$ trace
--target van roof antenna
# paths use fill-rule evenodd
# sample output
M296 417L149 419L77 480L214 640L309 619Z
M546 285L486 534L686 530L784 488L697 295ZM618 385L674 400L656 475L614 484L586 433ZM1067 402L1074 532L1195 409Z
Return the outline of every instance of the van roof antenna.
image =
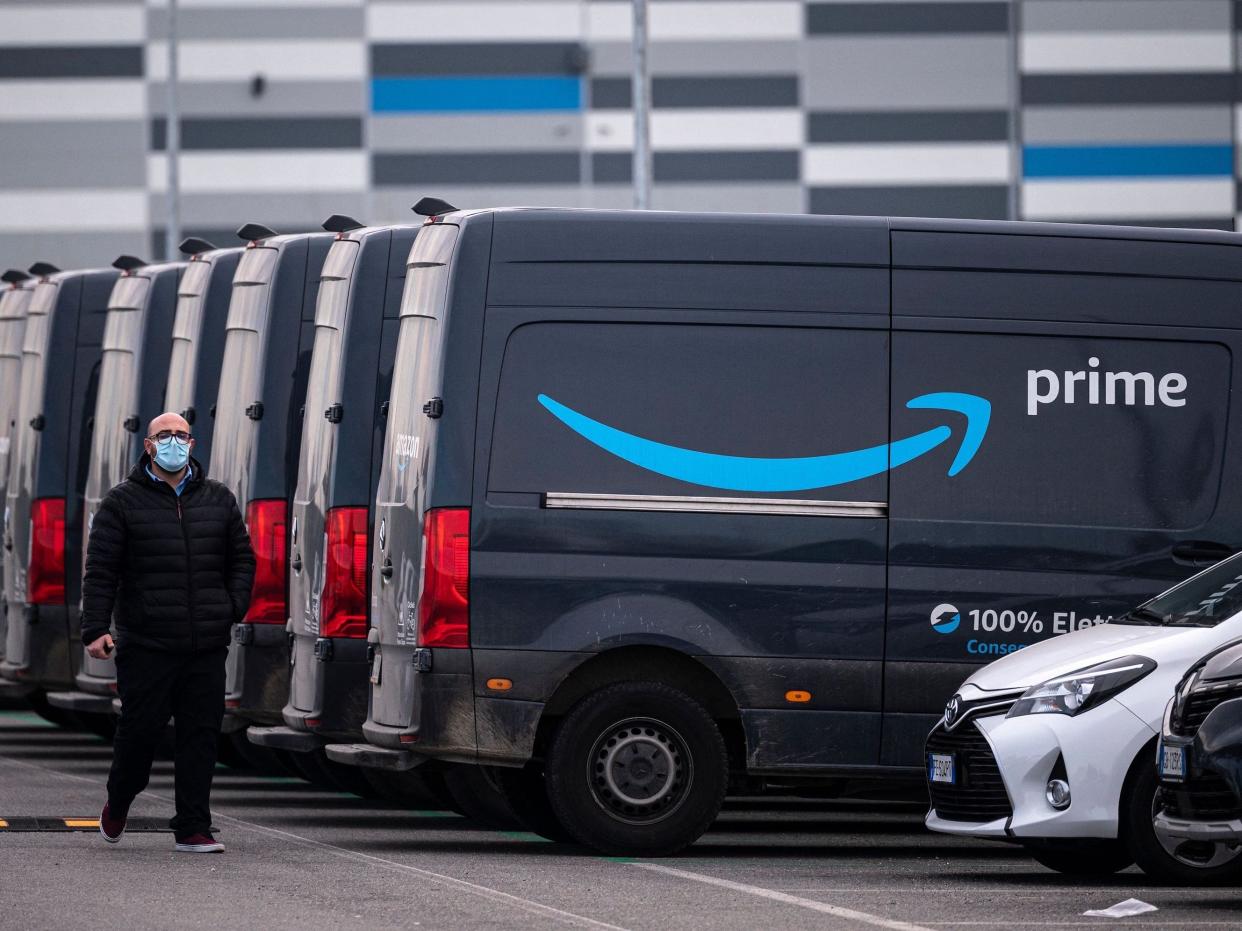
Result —
M9 269L0 276L0 281L13 285L17 284L30 278L28 274L16 269Z
M204 239L196 237L189 237L180 242L179 249L183 254L192 255L197 255L203 252L214 250L216 246L210 242Z
M29 267L29 272L33 275L39 277L46 277L57 273L61 270L50 263L44 262L36 262Z
M322 228L326 231L334 233L345 233L357 229L364 228L365 224L351 217L345 215L335 214L325 220L322 224Z
M111 263L112 267L116 268L124 272L131 272L138 268L144 267L147 263L143 260L132 255L123 254Z
M266 239L277 235L277 233L269 228L257 223L247 223L238 229L236 235L243 240L248 241L254 241Z
M453 212L459 209L443 200L432 197L422 197L412 208L413 212L421 216L435 216Z

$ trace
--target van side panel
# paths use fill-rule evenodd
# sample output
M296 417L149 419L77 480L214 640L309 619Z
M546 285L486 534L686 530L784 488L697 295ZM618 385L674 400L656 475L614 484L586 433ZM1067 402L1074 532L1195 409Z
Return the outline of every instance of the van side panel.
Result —
M532 751L522 729L576 667L614 649L634 648L689 657L725 685L746 735L748 768L757 772L876 765L879 756L888 502L888 276L886 239L865 222L849 223L850 233L798 219L739 225L710 219L662 226L560 219L556 225L506 216L497 226L481 371L471 562L471 643L474 655L480 757L518 759ZM512 679L513 690L500 700L482 685L491 676ZM791 460L815 460L811 475L785 476ZM877 458L866 467L846 467L845 460L870 449ZM790 704L788 690L809 691L810 702ZM764 501L790 504L787 513L766 513ZM627 677L643 676L642 661Z
M1236 308L1242 305L1242 282L1219 278L1237 247L1061 237L894 232L893 437L924 426L904 400L931 391L967 392L987 399L991 412L977 453L961 471L951 472L956 443L893 472L883 764L920 765L923 738L959 684L977 666L1039 640L1119 615L1194 570L1171 553L1176 544L1194 540L1237 546L1242 539L1242 492L1222 479L1241 452L1237 407L1228 404L1242 349Z

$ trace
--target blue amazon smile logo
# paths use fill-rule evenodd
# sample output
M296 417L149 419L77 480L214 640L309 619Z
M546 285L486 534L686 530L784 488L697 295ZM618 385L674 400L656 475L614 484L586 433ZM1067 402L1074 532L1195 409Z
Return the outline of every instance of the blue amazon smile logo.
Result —
M716 454L664 444L611 427L574 410L543 394L537 395L540 404L574 432L612 454L642 468L681 481L724 490L756 492L788 492L809 490L841 485L884 473L926 454L951 438L952 430L945 424L894 442L862 449L817 456L786 458L744 457ZM949 392L925 394L907 402L907 408L951 411L966 417L966 427L947 475L954 476L967 466L980 447L990 422L991 403L977 395Z

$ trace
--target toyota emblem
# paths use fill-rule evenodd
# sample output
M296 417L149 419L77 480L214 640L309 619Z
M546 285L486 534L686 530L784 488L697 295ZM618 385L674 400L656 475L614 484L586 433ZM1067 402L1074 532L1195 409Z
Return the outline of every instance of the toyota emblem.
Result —
M960 711L960 697L957 694L946 703L944 714L944 720L946 728L952 728L956 722Z

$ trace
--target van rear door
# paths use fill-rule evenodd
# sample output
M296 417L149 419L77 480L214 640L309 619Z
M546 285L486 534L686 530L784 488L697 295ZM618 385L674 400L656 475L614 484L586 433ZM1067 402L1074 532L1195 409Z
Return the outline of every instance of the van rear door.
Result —
M1193 571L1193 562L1216 546L1242 544L1242 489L1223 480L1229 419L1240 416L1228 400L1242 352L1236 309L1242 302L1238 247L1220 243L1111 238L1098 232L1039 235L894 229L892 419L895 437L933 424L930 412L909 409L908 399L936 391L975 397L974 417L952 416L943 423L954 432L953 442L891 473L891 529L883 763L921 766L924 737L961 681L979 665L1043 639L1115 617Z
M2 533L5 542L9 541L10 514L5 506L9 476L9 465L14 436L17 431L17 410L19 397L23 339L26 317L26 309L33 292L33 287L14 283L0 294L0 506L4 514ZM7 586L0 575L0 625L6 612L5 606ZM2 546L0 550L0 568L7 560L8 546ZM0 646L5 637L0 629Z

